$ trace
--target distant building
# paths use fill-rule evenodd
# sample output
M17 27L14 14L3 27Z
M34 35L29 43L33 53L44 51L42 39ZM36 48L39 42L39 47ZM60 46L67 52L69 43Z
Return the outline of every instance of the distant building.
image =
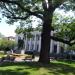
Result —
M11 36L7 36L9 37L4 37L4 39L6 39L10 40L15 41L15 37Z

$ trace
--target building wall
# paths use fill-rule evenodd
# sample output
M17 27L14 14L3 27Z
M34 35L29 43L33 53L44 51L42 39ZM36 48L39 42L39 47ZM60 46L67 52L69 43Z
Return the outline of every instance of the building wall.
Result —
M16 37L17 42L19 38L22 39L24 39L24 40L25 48L24 46L25 51L28 50L37 50L35 51L40 52L41 46L41 32L37 31L32 32L31 33L33 36L31 38L27 38L27 34L25 38L25 39L24 38L23 34L20 34L16 36ZM60 53L60 51L61 47L60 49L61 45L60 42L57 42L53 40L51 40L50 49L50 53L58 53L56 54ZM51 35L53 35L53 31L52 30Z

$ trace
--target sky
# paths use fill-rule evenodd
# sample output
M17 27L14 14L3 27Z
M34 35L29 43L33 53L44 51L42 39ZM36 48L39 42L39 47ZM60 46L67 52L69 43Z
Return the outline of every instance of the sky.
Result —
M16 23L15 25L10 25L5 22L5 19L2 19L1 23L0 21L0 34L1 32L4 36L8 37L9 36L15 36L16 35L15 31L16 27ZM2 17L0 14L0 19Z
M16 27L17 26L13 25L10 26L4 22L1 22L0 25L0 34L1 32L4 36L8 37L9 36L15 36L16 35L14 31L15 31Z
M16 35L15 30L19 24L18 22L13 25L10 25L5 22L5 18L3 18L0 23L0 34L1 32L4 36L8 37L9 36L14 36L15 38ZM34 22L33 25L34 27L38 24L36 20L36 25ZM2 18L1 14L0 13L0 18ZM35 18L34 16L34 18L33 21Z

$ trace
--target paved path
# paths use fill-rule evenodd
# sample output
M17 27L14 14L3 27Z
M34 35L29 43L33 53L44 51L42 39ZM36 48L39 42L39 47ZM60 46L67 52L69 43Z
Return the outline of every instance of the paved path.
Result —
M34 59L30 60L24 60L21 58L17 57L17 59L16 57L14 61L18 62L29 61L38 61L39 59L39 57L35 57Z

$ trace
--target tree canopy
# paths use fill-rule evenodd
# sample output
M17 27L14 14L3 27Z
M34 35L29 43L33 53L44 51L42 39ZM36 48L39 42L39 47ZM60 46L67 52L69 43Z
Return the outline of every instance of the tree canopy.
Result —
M53 24L52 25L54 26L54 30L55 30L54 36L62 38L68 41L71 41L73 44L75 36L74 30L75 32L75 27L74 29L75 25L75 21L74 12L73 11L69 13L71 13L71 14L66 16L65 14L63 17L63 15L56 13L54 17L53 18ZM66 13L67 13L67 12L66 11ZM72 14L72 12L73 12L73 13Z
M7 21L6 22L10 24L15 22L18 21L23 22L21 21L27 20L24 22L29 23L29 20L31 23L32 17L32 16L36 16L36 17L41 19L43 23L44 18L43 17L44 13L44 9L47 9L46 6L47 4L45 3L48 3L51 5L49 9L51 9L51 6L53 7L53 11L54 10L59 7L60 11L62 9L64 9L65 12L70 10L74 10L75 6L74 4L74 0L66 0L68 1L63 0L59 1L60 0L50 0L52 1L46 0L48 1L44 0L45 1L41 0L20 0L22 1L18 0L0 0L0 9L2 9L2 11L1 11L3 15L7 17ZM70 43L71 40L70 39L68 43ZM22 29L22 27L20 30L21 33ZM62 38L63 41L62 42L65 40L63 39ZM17 31L19 28L18 26L18 28ZM52 4L50 4L51 2ZM65 27L65 24L64 25Z
M66 43L70 45L74 44L75 43L71 41L75 39L74 38L67 40L66 40L63 38L59 38L55 36L51 36L51 31L53 27L52 24L53 12L54 14L55 9L59 7L59 9L64 9L65 11L65 12L70 10L74 10L75 8L75 0L65 0L67 1L63 0L0 0L0 8L3 15L7 17L8 21L7 19L7 23L11 23L19 21L21 22L23 20L24 22L24 20L28 22L29 20L27 19L32 19L33 15L34 16L38 18L42 21L42 31L41 38L42 36L41 42L41 46L40 57L39 61L43 63L48 63L50 60L49 59L50 43L51 39L62 42ZM65 26L64 28L66 28ZM69 30L69 27L68 28Z

